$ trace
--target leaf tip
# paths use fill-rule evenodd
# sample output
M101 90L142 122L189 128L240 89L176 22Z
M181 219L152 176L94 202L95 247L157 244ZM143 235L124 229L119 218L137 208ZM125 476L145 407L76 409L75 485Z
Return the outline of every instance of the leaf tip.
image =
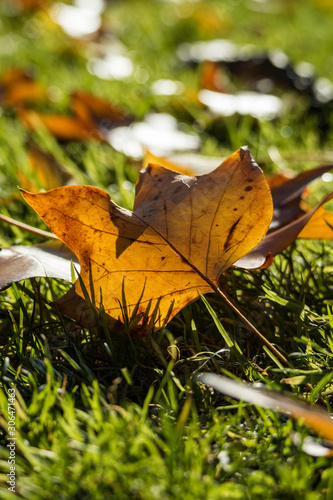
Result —
M249 146L245 145L244 145L237 151L239 155L240 159L240 161L243 161L248 162L249 166L250 166L251 170L258 170L262 173L262 170L257 163L253 157L250 150Z
M31 203L32 203L37 193L33 193L22 188L21 188L18 186L19 191L23 198L28 204L34 208Z
M18 189L23 197L24 198L32 195L34 194L18 186L17 187Z
M242 159L246 156L248 157L252 157L251 156L250 150L248 145L244 145L238 150L241 158Z

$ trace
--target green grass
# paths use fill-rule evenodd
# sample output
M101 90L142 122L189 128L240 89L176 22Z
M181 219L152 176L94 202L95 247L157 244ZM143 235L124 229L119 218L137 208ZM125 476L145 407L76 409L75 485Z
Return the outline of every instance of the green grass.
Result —
M162 331L145 339L112 336L102 325L97 336L57 312L52 303L69 289L69 285L56 280L36 279L18 283L0 294L1 426L0 466L1 498L13 498L6 486L9 450L6 446L7 391L14 383L17 397L16 420L16 496L29 499L239 499L333 499L333 475L330 458L310 458L292 438L295 431L303 438L313 434L303 425L271 412L224 397L196 384L194 376L206 370L284 390L331 408L333 357L332 243L298 241L278 257L268 270L248 272L233 268L224 273L224 285L243 314L288 358L291 366L284 368L220 300L212 294L188 306ZM332 10L320 9L320 2L274 0L275 14L248 10L249 2L177 3L129 0L109 3L105 15L106 26L128 47L136 68L148 73L147 83L140 83L133 77L124 82L101 80L87 72L85 50L50 23L40 12L9 15L6 1L1 4L0 37L11 42L0 49L2 70L14 65L35 69L37 80L60 89L61 100L42 111L66 112L71 90L86 89L127 108L139 120L150 110L173 113L184 130L192 131L195 119L206 123L201 135L201 153L222 158L246 143L267 173L278 170L268 155L271 147L276 148L294 172L314 166L313 155L321 157L330 152L333 126L322 138L309 116L305 121L300 114L303 103L294 96L295 106L275 122L259 122L247 117L215 121L195 103L179 98L153 96L149 85L160 77L179 80L194 92L199 86L198 69L180 66L174 53L180 42L223 37L267 49L276 48L286 51L294 63L305 60L315 65L318 76L330 76L333 43L331 35ZM30 137L64 164L77 181L103 188L122 206L132 208L133 192L124 187L125 180L135 183L138 169L130 160L104 144L76 142L60 145L46 131L27 132L10 109L3 110L0 134L0 212L44 230L46 226L18 195L19 173L28 163L25 142ZM1 223L0 245L39 243L38 237ZM310 190L313 203L333 187L333 183L316 182ZM37 38L27 37L32 23L41 30ZM294 131L287 139L280 132L288 124Z

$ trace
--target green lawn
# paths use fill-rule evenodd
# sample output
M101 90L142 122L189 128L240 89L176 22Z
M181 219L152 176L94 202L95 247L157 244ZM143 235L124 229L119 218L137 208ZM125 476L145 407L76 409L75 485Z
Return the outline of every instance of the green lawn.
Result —
M218 394L194 382L196 374L206 370L289 392L331 409L333 388L332 242L297 240L267 270L249 271L233 268L224 274L224 286L239 309L288 360L291 367L285 368L214 294L183 309L164 330L140 340L114 335L102 327L97 335L58 313L52 303L69 289L69 283L40 277L15 284L0 294L0 357L1 361L0 434L0 498L14 498L7 485L10 452L7 446L8 388L16 387L16 497L30 499L252 499L333 499L333 471L330 457L311 457L302 450L302 439L314 435L306 426L280 415ZM293 173L327 162L332 158L333 123L329 105L325 106L326 128L321 131L314 115L306 112L308 102L304 96L291 91L285 97L285 112L273 121L261 121L245 115L216 120L196 101L202 67L181 64L176 52L181 43L223 38L264 51L278 49L286 53L293 65L304 61L314 65L317 78L330 78L333 59L333 9L329 1L319 0L224 1L186 2L135 0L108 2L103 17L104 37L84 42L73 39L50 20L45 10L20 11L14 2L3 0L0 6L0 75L13 66L33 71L36 81L46 86L52 98L33 107L43 113L69 113L70 92L86 90L125 109L139 122L150 111L173 114L183 132L198 132L201 143L199 154L216 157L216 163L246 143L267 175L278 170L277 162ZM0 213L42 229L47 229L36 213L22 200L17 189L28 167L27 140L32 138L43 150L51 153L79 183L96 186L107 191L119 205L132 209L138 163L104 143L93 141L71 141L60 144L43 126L31 132L21 122L12 107L3 107L0 122ZM103 80L87 70L87 61L98 57L104 43L121 44L133 63L133 74L124 80ZM0 221L0 246L40 243L42 238ZM181 96L155 96L151 85L162 78L181 82L185 91ZM333 182L318 181L310 186L309 201L313 204L333 189ZM295 432L301 437L296 445Z

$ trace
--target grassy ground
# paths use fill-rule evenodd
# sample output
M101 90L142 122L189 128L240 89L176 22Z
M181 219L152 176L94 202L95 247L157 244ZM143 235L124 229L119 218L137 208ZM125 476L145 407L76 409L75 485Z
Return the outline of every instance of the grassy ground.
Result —
M247 499L333 499L333 472L330 459L309 457L291 438L296 431L302 439L312 433L304 426L272 412L238 402L197 385L192 376L206 370L292 392L314 402L320 398L330 410L333 377L332 250L331 243L297 241L265 271L247 272L235 269L225 273L224 283L244 314L290 360L291 368L285 369L219 299L210 296L187 307L161 332L150 338L133 341L129 337L111 338L102 331L98 337L56 313L50 302L62 296L70 285L55 280L35 279L17 284L0 294L1 426L6 429L8 387L15 383L17 400L16 496L29 499ZM89 50L54 27L43 13L14 12L7 1L1 3L0 52L2 70L12 66L33 68L39 81L56 90L57 100L48 110L66 111L71 91L85 89L125 107L139 120L150 110L171 112L188 132L198 120L207 122L201 133L201 153L223 158L245 143L269 173L276 169L267 152L274 146L285 159L287 168L297 171L314 165L313 157L329 152L333 129L332 122L321 137L312 117L302 118L303 99L295 97L295 107L274 122L257 122L253 119L231 117L217 125L198 105L180 98L153 96L150 83L165 77L182 81L192 92L199 86L198 69L180 66L174 53L180 43L221 37L266 49L277 48L286 52L294 64L305 60L314 64L318 77L331 77L333 42L331 31L333 13L330 3L323 0L252 2L161 2L129 0L109 3L104 17L107 28L129 48L136 71L127 81L103 81L85 69ZM18 174L28 163L25 141L31 137L67 167L81 183L92 184L110 192L116 202L130 208L134 194L127 179L133 186L138 172L128 159L108 146L92 142L72 142L61 146L46 131L27 132L11 109L5 109L1 118L0 157L1 212L45 230L41 219L17 196ZM1 223L0 245L39 243L37 237ZM3 433L0 450L0 498L9 499L14 495L6 489L9 450ZM333 188L332 183L317 182L310 192L313 201ZM226 348L227 335L241 349ZM294 132L287 138L281 131L287 126Z

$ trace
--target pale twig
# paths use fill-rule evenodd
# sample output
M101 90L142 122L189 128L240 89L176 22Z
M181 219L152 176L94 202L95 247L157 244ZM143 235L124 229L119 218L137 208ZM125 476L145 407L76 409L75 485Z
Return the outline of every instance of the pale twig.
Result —
M31 226L24 223L11 218L4 215L0 214L0 220L20 228L21 229L40 236L46 238L51 239L58 240L58 237L54 234L52 232L48 232Z

